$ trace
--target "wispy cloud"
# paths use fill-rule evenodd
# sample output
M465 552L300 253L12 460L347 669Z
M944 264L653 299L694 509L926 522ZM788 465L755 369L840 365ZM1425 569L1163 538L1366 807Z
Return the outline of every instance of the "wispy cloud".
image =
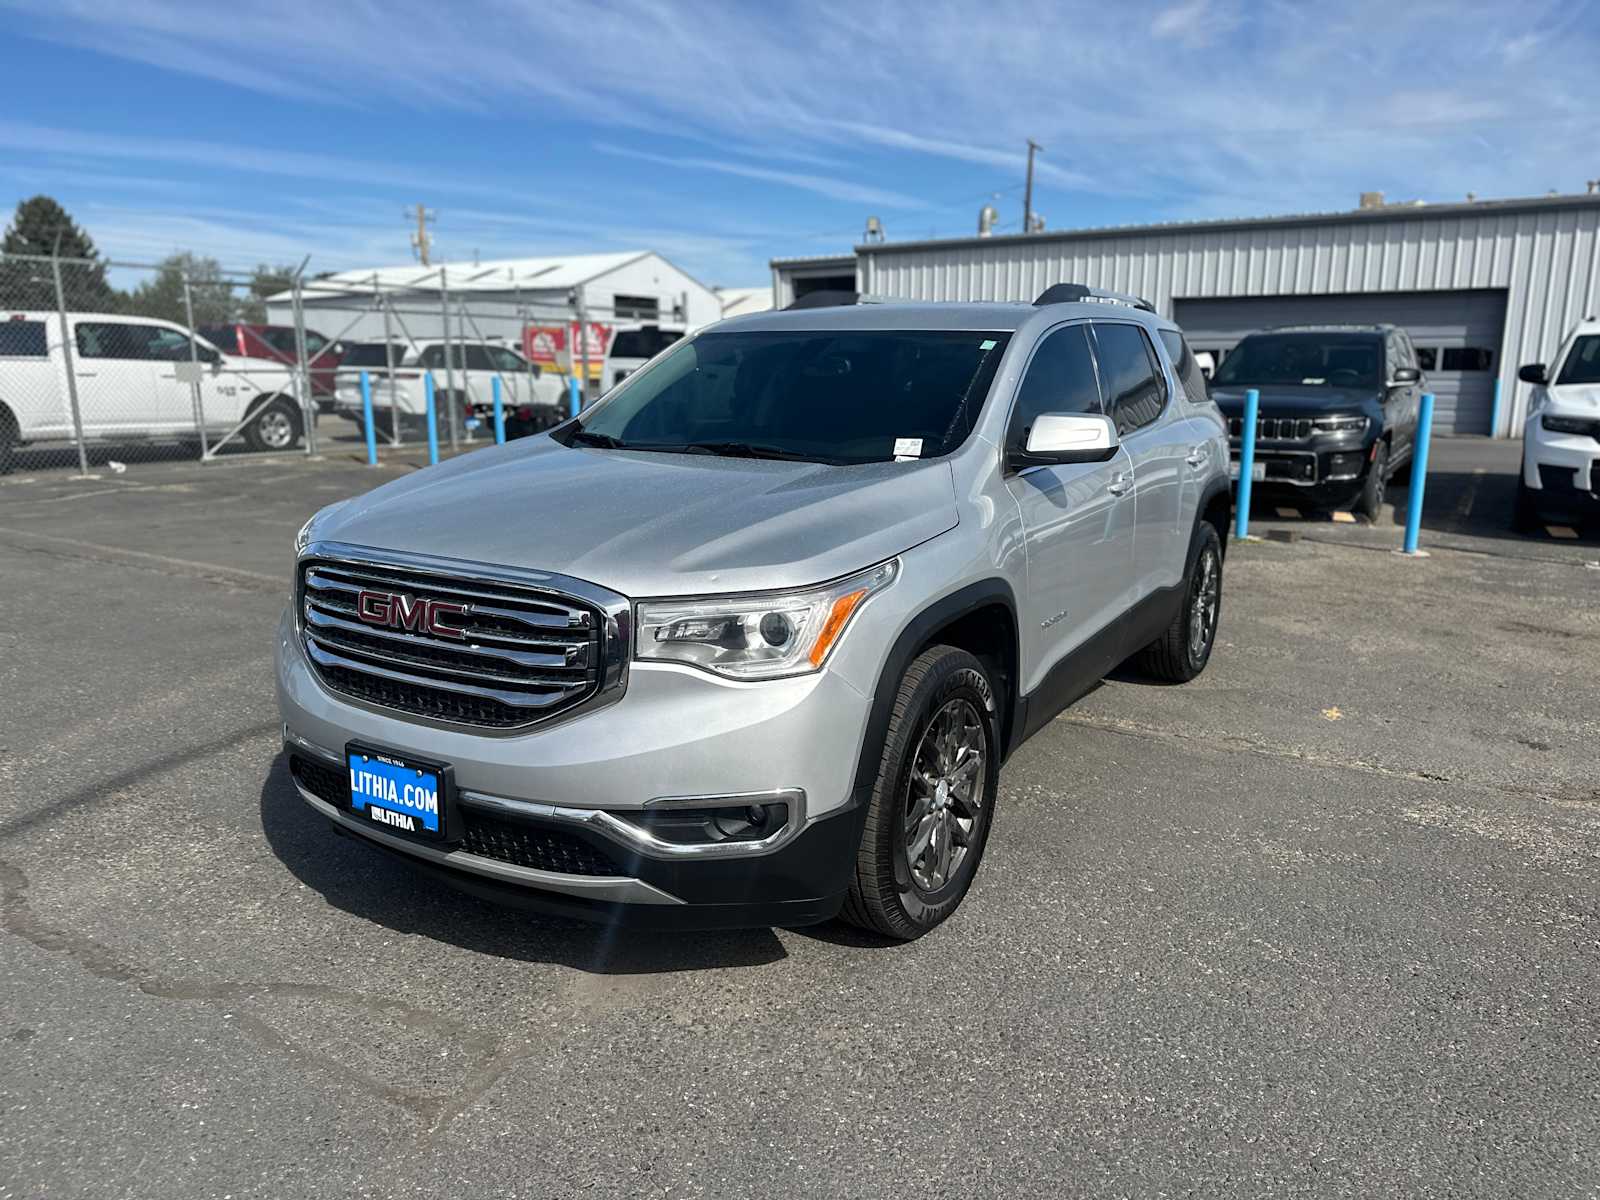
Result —
M914 197L890 190L856 184L845 180L730 161L688 156L673 156L632 149L600 141L593 148L605 154L663 166L716 173L777 184L810 192L844 202L902 208L923 208L923 202Z

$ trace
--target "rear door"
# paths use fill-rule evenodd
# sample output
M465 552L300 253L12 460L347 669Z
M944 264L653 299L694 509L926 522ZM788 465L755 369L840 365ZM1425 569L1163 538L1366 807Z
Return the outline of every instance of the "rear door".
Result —
M24 439L70 435L72 429L70 411L59 355L52 362L51 345L59 336L59 323L18 313L10 318L0 314L0 405L9 410L17 422L17 429Z
M84 433L97 436L164 431L167 427L157 397L155 348L153 343L160 328L151 325L89 319L74 322L76 380Z
M1032 668L1022 682L1025 691L1037 691L1050 668L1087 644L1121 617L1134 565L1134 514L1129 456L1122 451L1105 463L1024 466L1006 469L1005 484L1017 503L1024 532L1027 573L1026 593L1020 598L1023 660ZM1104 411L1087 324L1080 322L1057 327L1040 340L1025 370L1008 424L1007 450L1023 450L1034 418L1045 413L1098 413ZM1082 665L1096 676L1116 664L1120 647L1101 637L1098 642L1109 647L1102 661Z
M1190 469L1185 460L1192 450L1180 406L1173 403L1167 374L1144 327L1135 322L1097 321L1093 324L1095 350L1107 412L1112 416L1132 465L1135 518L1135 570L1130 605L1157 591L1179 585L1185 568L1189 530L1181 528L1183 485Z

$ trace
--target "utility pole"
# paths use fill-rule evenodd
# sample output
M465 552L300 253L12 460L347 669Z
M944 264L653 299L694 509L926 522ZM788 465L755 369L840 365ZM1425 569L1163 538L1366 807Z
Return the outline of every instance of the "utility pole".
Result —
M1032 197L1035 153L1044 149L1029 137L1027 141L1028 152L1025 191L1023 234L1033 233L1033 220Z
M420 203L415 206L414 214L416 229L411 238L411 245L421 265L426 266L430 264L431 237L426 226L436 220L436 213ZM405 215L409 219L414 215L408 210Z

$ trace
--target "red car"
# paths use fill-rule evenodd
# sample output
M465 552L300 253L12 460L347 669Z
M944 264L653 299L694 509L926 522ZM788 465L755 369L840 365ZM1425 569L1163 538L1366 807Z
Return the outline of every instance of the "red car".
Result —
M297 362L294 327L234 322L223 324L207 324L199 326L199 333L225 353L245 357L267 359L292 365ZM333 345L319 333L307 328L305 332L306 353L310 367L312 390L322 410L331 410L336 385L334 373L341 360L343 346Z

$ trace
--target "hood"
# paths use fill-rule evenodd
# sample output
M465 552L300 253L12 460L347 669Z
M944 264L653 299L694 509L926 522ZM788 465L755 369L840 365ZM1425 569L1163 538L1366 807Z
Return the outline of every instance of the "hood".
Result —
M474 452L385 485L331 510L315 527L315 539L558 572L634 597L772 589L815 584L874 564L954 527L958 521L951 471L947 463L879 463L848 466L570 447L539 437Z
M1600 385L1590 384L1569 384L1547 387L1547 398L1544 410L1566 415L1593 417L1600 416Z
M1356 411L1376 402L1377 396L1369 389L1295 385L1258 385L1260 412L1278 415L1289 413L1311 416ZM1211 397L1228 416L1241 416L1244 409L1246 387L1213 387Z

